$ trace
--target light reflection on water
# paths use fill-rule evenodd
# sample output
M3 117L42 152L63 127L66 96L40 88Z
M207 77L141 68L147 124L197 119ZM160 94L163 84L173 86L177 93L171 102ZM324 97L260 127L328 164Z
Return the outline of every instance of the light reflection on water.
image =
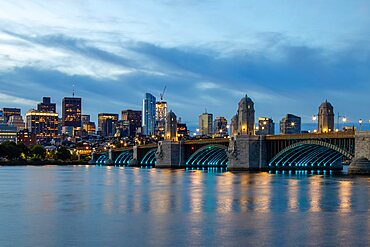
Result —
M0 246L63 246L67 245L90 246L113 245L140 246L149 245L153 246L224 245L237 246L241 244L278 246L285 245L295 246L299 243L311 245L355 245L370 243L368 233L370 229L370 177L347 177L342 175L276 174L263 173L225 172L194 170L165 170L115 167L75 166L68 167L47 166L43 167L0 167L0 220L11 224L0 224Z

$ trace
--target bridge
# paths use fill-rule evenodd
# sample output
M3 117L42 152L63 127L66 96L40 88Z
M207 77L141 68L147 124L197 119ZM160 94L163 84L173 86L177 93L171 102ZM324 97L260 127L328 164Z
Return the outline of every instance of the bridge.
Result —
M226 167L231 170L252 170L275 169L342 169L342 163L349 163L356 157L365 157L370 158L370 154L368 148L364 148L370 141L370 132L339 132L337 133L315 134L281 135L265 136L239 135L232 138L197 139L180 142L165 140L155 144L115 149L93 155L92 162L99 165L143 166L164 168L189 167L199 168L202 167Z

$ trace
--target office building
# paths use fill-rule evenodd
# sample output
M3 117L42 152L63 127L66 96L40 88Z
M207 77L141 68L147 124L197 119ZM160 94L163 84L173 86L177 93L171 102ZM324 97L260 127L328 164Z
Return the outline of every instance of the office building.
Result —
M81 119L83 132L83 135L91 134L95 134L96 132L96 127L95 123L90 120L90 115L81 115Z
M154 135L155 133L155 126L156 118L155 120L156 114L156 98L151 94L150 93L146 93L143 102L142 122L143 134L146 135Z
M189 131L187 127L186 123L181 123L181 121L178 121L177 126L177 132L178 140L185 140L189 139L190 135L189 136Z
M43 97L42 102L37 105L37 110L40 112L51 112L55 113L56 111L56 103L51 103L51 98L49 97Z
M17 127L18 132L19 131L25 129L25 123L22 117L23 116L17 115L13 115L9 117L8 124Z
M16 142L17 140L17 128L14 126L8 124L0 123L0 143L4 142L5 141L9 141Z
M214 126L214 133L215 137L223 137L228 136L228 125L227 120L226 118L221 116L217 116L214 121L213 128Z
M98 116L98 131L102 137L113 137L116 132L116 129L118 121L118 114L108 113L99 113Z
M31 145L35 145L36 143L36 135L32 133L27 129L24 129L17 132L17 143L23 143L27 146Z
M258 119L258 129L256 134L261 135L274 135L275 133L275 125L272 119L270 118L265 117L261 117L259 118Z
M200 115L199 116L199 134L203 136L212 136L213 134L213 114L207 113L207 112Z
M283 134L297 134L301 133L301 118L292 114L288 114L281 120L280 125L280 133Z
M163 101L159 101L161 102L156 102L156 135L160 137L163 137L165 132L165 125L167 113L168 113L167 102Z
M138 110L132 110L128 109L126 110L122 110L121 115L121 123L119 123L120 128L127 129L127 136L132 136L130 137L136 136L139 129L141 128L142 124L142 111Z
M69 97L65 97L62 101L62 126L71 126L75 128L76 129L80 129L81 127L81 109L82 107L81 102L81 98Z
M332 105L326 100L326 101L321 104L319 108L318 117L318 132L320 133L324 133L333 132L334 130L334 110Z
M21 116L21 109L17 108L3 108L2 110L2 114L4 119L4 123L7 123L9 120L10 116Z
M37 140L54 138L58 136L58 113L50 112L41 112L33 109L33 110L28 111L26 114L26 127L29 131L31 134L35 134Z
M177 117L174 112L171 111L167 113L167 114L165 122L165 139L168 140L177 141Z

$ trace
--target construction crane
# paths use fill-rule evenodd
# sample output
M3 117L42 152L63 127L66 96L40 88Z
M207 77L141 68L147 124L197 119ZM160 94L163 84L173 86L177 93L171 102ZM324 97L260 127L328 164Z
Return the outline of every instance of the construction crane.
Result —
M166 90L166 86L165 86L162 93L160 95L160 101L163 101L163 98Z

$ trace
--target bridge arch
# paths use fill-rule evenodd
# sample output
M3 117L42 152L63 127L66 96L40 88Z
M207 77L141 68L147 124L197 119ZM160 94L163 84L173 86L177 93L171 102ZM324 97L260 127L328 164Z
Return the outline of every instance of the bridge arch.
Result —
M150 166L154 166L156 163L156 159L155 154L157 150L157 149L154 148L154 149L149 150L142 159L141 161L141 165Z
M132 151L127 150L125 151L124 151L115 159L114 164L117 165L128 165L132 159L133 157L133 155Z
M327 167L334 166L338 162L344 157L348 159L352 159L353 155L349 152L337 146L330 143L318 140L308 140L304 141L298 142L287 147L274 156L269 163L269 167L283 167L287 166L304 167Z
M107 160L108 160L108 155L106 153L102 153L98 158L96 161L96 164L99 165L105 165Z
M198 150L190 156L186 163L186 166L227 166L228 162L227 151L227 147L223 145L217 144L212 144L203 147Z

